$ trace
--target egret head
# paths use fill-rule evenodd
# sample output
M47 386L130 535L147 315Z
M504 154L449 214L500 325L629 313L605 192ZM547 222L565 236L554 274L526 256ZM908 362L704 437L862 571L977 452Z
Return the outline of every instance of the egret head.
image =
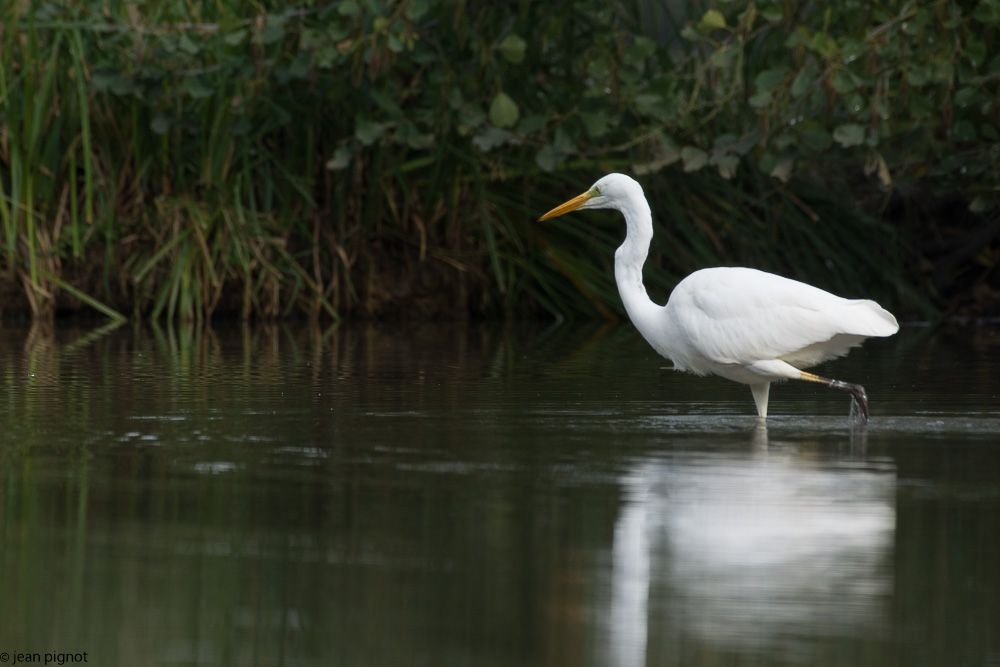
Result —
M625 174L613 173L601 178L586 192L560 205L542 216L539 220L544 220L565 214L575 210L609 208L621 210L626 203L637 200L644 200L642 188L635 180Z

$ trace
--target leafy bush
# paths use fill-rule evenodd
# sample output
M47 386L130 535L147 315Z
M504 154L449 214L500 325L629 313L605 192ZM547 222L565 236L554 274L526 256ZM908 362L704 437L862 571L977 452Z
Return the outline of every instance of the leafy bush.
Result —
M705 264L742 262L787 273L847 293L869 293L911 311L927 311L934 284L911 286L920 257L895 228L873 218L892 197L959 196L978 214L992 210L997 196L997 61L987 50L1000 19L997 2L788 4L783 2L725 3L683 17L680 2L471 3L455 0L258 3L108 2L99 11L83 3L34 2L5 5L0 36L0 217L7 277L19 276L30 306L39 316L53 313L59 290L104 310L195 320L219 312L274 318L297 310L314 315L431 316L550 313L613 316L620 308L608 265L622 228L575 217L535 224L538 215L610 170L633 171L643 180L661 225L653 250L664 271L646 271L652 291L666 293L676 277Z

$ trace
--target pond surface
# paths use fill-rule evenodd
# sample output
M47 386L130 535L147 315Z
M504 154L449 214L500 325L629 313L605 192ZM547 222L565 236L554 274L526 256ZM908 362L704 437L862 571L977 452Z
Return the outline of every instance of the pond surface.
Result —
M748 389L723 380L672 373L629 326L605 329L404 324L389 326L83 330L0 329L3 382L0 446L0 651L40 659L47 653L74 654L98 665L935 665L1000 665L1000 332L995 328L936 330L908 327L819 369L821 374L867 386L873 419L866 429L850 422L846 394L796 382L773 387L767 427L759 426Z

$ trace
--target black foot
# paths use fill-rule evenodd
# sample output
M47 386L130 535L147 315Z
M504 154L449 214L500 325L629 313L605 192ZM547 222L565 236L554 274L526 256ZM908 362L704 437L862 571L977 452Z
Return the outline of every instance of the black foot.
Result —
M822 377L808 373L802 372L800 376L801 380L823 384L827 386L845 391L851 394L854 404L857 405L860 419L863 424L869 423L869 411L867 394L862 386Z
M846 391L851 394L853 401L858 407L860 419L863 424L868 424L870 415L867 395L864 388L860 385L856 385L834 380L832 380L828 386Z

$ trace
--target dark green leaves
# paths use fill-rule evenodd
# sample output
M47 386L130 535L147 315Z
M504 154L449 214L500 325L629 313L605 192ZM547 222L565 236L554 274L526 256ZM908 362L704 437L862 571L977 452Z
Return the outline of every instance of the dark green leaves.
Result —
M644 4L557 0L553 3L449 3L441 0L294 2L289 4L171 3L154 0L137 13L129 3L23 3L46 28L23 23L0 33L4 71L12 73L3 103L10 127L26 127L25 139L12 132L9 159L45 174L33 183L32 223L51 224L50 211L84 211L94 227L76 226L74 240L55 242L53 257L105 256L96 243L127 236L106 221L137 210L134 230L183 229L174 245L134 265L148 267L140 282L164 313L189 276L175 271L178 260L196 260L212 286L240 282L248 303L298 304L296 295L337 292L339 303L357 303L370 260L363 242L383 232L463 276L485 275L514 302L527 291L542 295L555 312L558 290L537 287L544 279L568 289L532 253L537 231L524 226L558 191L568 196L606 170L632 171L700 192L673 209L693 220L678 223L679 263L689 268L749 243L723 216L701 208L709 232L689 210L706 201L744 211L756 238L783 236L786 210L806 211L813 203L782 200L771 216L759 214L767 198L817 176L833 188L855 174L875 187L916 184L910 191L960 193L981 212L997 199L991 185L1000 182L996 115L1000 61L992 55L1000 0L950 4L710 2L670 25ZM19 270L18 239L29 238L8 212L10 265ZM199 238L204 227L244 235L238 244ZM28 43L50 51L34 63ZM243 253L238 263L213 260L225 254ZM162 207L149 213L140 208L146 200ZM57 187L86 189L87 197ZM517 282L530 273L539 283Z

